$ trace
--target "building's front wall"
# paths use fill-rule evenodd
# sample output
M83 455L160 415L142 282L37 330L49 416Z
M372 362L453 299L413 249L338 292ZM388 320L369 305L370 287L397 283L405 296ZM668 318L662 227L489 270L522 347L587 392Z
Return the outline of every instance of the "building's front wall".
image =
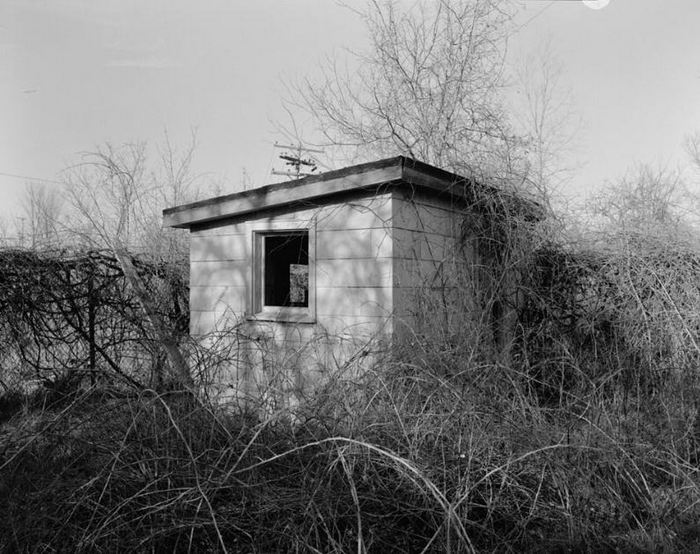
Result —
M311 391L331 373L342 370L390 337L392 328L394 269L392 231L393 192L364 197L360 195L349 196L339 202L290 211L269 212L191 230L190 270L191 334L217 346L227 362L222 365L222 373L212 377L223 394L292 401ZM308 229L315 254L309 265L313 278L315 294L310 322L298 323L256 319L252 290L256 276L253 247L255 233L267 230L291 230Z

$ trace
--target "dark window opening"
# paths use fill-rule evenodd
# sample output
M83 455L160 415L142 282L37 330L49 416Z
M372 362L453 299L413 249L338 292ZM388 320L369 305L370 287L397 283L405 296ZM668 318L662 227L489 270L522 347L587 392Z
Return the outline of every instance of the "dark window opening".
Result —
M265 306L293 307L308 307L309 274L308 267L308 232L274 234L263 236L264 280L263 286Z

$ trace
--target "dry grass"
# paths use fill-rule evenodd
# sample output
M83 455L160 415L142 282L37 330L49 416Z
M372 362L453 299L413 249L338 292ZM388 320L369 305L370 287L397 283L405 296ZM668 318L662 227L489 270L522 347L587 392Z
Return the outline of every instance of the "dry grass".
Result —
M3 425L0 489L5 500L0 507L0 549L4 552L366 552L610 551L693 551L700 543L700 493L695 438L676 390L657 391L653 401L641 397L626 403L603 387L578 397L575 390L555 406L544 406L528 373L510 367L472 363L467 353L443 352L443 360L417 347L409 362L397 361L367 373L360 384L339 381L298 409L295 423L283 412L262 421L251 414L222 412L186 394L145 392L133 396L93 388L40 408L27 409Z

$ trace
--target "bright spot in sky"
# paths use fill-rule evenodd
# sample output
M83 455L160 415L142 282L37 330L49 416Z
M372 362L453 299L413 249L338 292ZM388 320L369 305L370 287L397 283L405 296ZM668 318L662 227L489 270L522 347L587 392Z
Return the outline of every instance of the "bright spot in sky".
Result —
M597 9L595 10L601 9L605 7L609 4L609 0L583 0L583 4L592 9Z

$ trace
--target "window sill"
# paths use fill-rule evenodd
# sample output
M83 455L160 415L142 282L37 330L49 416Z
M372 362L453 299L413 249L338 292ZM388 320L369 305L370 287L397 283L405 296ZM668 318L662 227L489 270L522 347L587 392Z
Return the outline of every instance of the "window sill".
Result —
M286 307L277 308L267 307L260 312L246 316L248 321L280 322L287 323L292 323L311 324L316 322L316 318L311 313L308 308L292 308Z

